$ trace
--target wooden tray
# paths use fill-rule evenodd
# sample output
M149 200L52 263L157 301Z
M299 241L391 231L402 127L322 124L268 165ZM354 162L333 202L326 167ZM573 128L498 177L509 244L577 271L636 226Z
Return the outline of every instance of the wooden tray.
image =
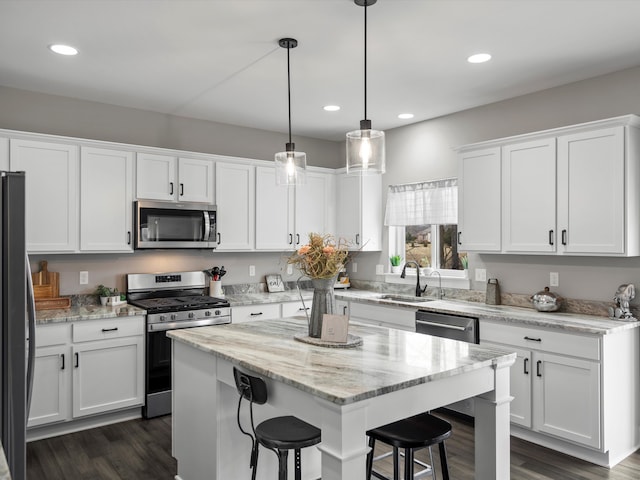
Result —
M35 299L35 307L36 311L44 310L59 309L65 309L70 308L71 304L70 298L45 298L41 299Z

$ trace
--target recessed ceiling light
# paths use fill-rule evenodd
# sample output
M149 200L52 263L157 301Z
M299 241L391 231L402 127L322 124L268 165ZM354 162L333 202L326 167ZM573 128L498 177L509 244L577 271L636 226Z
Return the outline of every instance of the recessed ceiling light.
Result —
M336 111L339 111L341 107L337 105L327 105L322 108L326 111L332 112Z
M410 113L402 113L398 115L399 120L400 119L410 119L414 117L414 114Z
M488 61L492 58L490 54L486 53L480 53L469 56L466 60L470 63L483 63Z
M58 54L70 56L76 55L78 54L78 50L72 46L60 44L54 44L49 46L49 49L54 52Z

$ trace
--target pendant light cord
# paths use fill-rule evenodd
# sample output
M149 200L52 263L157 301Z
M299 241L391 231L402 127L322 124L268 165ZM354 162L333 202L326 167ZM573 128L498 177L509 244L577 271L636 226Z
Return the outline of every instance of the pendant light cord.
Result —
M289 143L292 143L291 132L291 98L290 65L290 47L288 44L287 49L287 67L288 89L288 119L289 139Z
M364 6L364 119L367 120L367 7L368 1L365 1Z

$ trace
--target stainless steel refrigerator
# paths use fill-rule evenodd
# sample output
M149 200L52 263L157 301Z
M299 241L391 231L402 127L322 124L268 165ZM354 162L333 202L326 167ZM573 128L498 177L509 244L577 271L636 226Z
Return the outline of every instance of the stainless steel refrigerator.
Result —
M0 172L0 213L2 217L0 223L0 260L2 271L0 278L0 422L1 440L13 480L24 480L26 476L26 425L28 416L35 349L35 312L29 265L26 250L25 217L25 172Z

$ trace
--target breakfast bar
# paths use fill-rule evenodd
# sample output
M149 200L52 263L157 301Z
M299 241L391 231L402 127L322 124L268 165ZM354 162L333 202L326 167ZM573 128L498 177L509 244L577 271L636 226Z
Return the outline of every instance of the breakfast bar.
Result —
M255 424L274 415L294 415L320 428L322 432L322 444L303 450L303 479L343 480L365 479L365 458L368 450L365 432L369 429L470 397L476 397L475 444L475 478L479 480L508 480L510 467L509 448L509 369L517 355L502 350L399 330L351 324L349 333L362 337L362 345L354 348L336 348L312 345L298 341L293 337L307 330L306 321L297 317L226 325L176 330L168 333L173 345L173 456L177 459L178 471L177 480L249 478L250 441L239 432L236 420L238 397L232 372L233 366L265 378L269 393L268 404L255 406ZM266 450L259 456L258 479L272 478L277 471L275 455ZM248 422L248 412L243 410L243 419Z

